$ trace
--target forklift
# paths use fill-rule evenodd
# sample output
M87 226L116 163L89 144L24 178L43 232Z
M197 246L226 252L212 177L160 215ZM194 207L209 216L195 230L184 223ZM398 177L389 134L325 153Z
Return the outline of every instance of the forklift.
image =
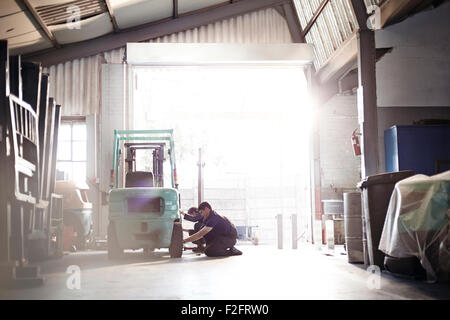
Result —
M142 249L146 252L150 252L155 249L168 248L170 257L177 258L182 257L183 247L183 238L180 212L180 196L177 182L174 147L173 130L114 130L114 137L113 168L111 172L111 189L109 193L109 222L107 234L108 256L111 260L123 257L124 249ZM137 159L136 154L138 150L151 150L152 158L152 171L137 171L136 163ZM168 159L170 163L170 187L166 186L167 182L164 175L164 164Z

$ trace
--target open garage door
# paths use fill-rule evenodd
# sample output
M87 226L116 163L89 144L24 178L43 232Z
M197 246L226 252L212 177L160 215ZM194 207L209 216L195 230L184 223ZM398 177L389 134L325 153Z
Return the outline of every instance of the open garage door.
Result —
M130 66L131 106L130 126L134 129L156 129L173 128L177 145L177 155L178 177L182 199L181 206L185 210L198 204L199 185L198 174L200 148L203 174L201 186L203 199L211 203L214 209L230 218L238 226L253 226L251 237L256 236L261 244L276 244L279 240L276 217L282 214L284 247L291 247L292 233L297 227L296 238L305 241L310 239L311 231L311 139L312 112L309 99L307 79L303 68L312 62L312 50L309 45L299 44L264 45L140 43L127 45L127 61ZM139 154L143 166L148 155Z

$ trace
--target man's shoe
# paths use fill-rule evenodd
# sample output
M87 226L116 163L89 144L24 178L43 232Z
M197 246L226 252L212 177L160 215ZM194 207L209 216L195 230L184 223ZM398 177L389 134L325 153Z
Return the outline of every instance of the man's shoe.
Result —
M233 247L229 249L230 255L230 256L237 255L242 255L242 252L236 248L234 247Z

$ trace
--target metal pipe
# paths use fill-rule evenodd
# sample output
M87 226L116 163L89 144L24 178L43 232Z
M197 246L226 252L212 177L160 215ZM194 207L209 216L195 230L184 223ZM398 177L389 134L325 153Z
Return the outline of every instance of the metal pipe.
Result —
M283 249L283 216L282 214L278 214L276 217L277 221L278 239L278 249Z
M298 215L294 214L292 216L291 214L292 232L292 249L297 249L298 234L297 229L297 216Z
M202 162L202 150L203 149L199 148L199 160L197 164L199 168L198 169L198 204L200 205L201 202L203 202L204 191L203 178L203 174L202 169L206 163Z

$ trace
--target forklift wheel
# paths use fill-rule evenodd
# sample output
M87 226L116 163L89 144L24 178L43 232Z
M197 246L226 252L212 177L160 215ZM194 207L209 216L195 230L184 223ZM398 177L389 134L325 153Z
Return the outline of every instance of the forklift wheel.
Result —
M173 230L171 242L169 249L170 257L173 258L179 258L182 256L183 250L183 234L182 227L180 223L174 223L173 228Z
M119 258L123 256L123 249L120 248L118 242L116 233L115 226L113 222L110 222L108 226L107 235L108 254L108 258L111 259L115 259Z

